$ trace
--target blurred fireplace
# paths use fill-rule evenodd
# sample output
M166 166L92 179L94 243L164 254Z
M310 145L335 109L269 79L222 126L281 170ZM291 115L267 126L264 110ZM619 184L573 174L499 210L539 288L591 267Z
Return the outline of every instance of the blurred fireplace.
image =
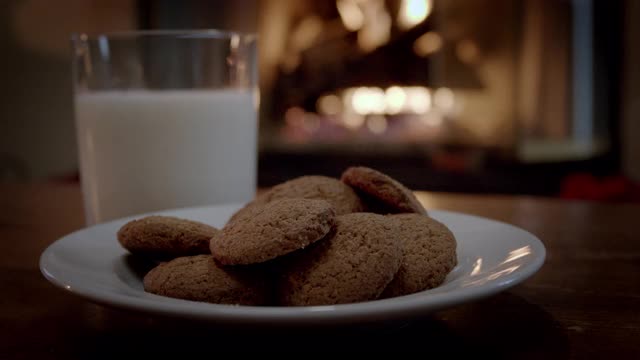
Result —
M622 6L595 0L340 0L332 1L288 0L239 1L235 2L187 2L179 12L167 2L142 2L143 27L236 27L253 30L246 19L257 19L260 42L261 111L260 184L267 185L308 172L336 175L348 164L363 163L381 168L417 187L448 191L554 193L563 174L586 167L605 170L617 166L615 128L618 48L610 35L617 32Z
M270 69L264 84L266 103L276 131L266 138L278 144L362 146L368 144L387 147L461 145L505 149L512 149L515 144L516 87L518 44L517 31L503 31L517 28L520 19L513 1L449 1L437 3L427 0L371 1L341 0L336 2L311 2L297 10L276 1L272 5L289 9L290 27L283 32L283 37L267 36L262 45L271 49L270 39L284 43L278 62ZM273 29L267 21L261 28L267 33ZM486 12L485 21L478 21L482 12ZM497 27L493 17L503 19Z

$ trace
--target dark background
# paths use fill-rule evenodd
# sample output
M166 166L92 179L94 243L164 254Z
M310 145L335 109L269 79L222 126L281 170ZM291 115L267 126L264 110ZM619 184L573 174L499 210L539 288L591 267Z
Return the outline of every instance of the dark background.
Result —
M139 29L217 28L256 32L261 36L261 96L259 185L266 186L306 173L337 175L349 164L365 164L385 171L414 188L435 191L479 193L514 193L614 201L635 201L640 199L637 182L640 178L640 151L636 142L640 135L640 75L637 65L640 55L633 41L640 33L640 27L634 19L640 16L640 5L635 1L515 1L433 1L433 12L421 23L406 31L398 30L392 16L391 39L370 52L358 51L357 34L342 27L335 2L276 0L206 1L64 0L53 6L45 0L13 0L0 3L0 66L3 71L0 108L0 182L77 182L77 158L73 118L68 36L72 32L95 33ZM309 135L293 142L284 119L287 108L295 106L315 116L314 105L323 92L354 86L387 86L394 83L435 87L444 84L468 99L462 115L450 123L474 124L474 116L493 126L478 137L444 128L441 135L415 139L351 132L341 137ZM447 55L449 40L455 45L454 27L465 30L480 49L481 61L461 66ZM445 45L440 53L421 60L411 53L411 43L426 31L438 31L445 35ZM307 42L299 53L292 53L290 36L305 19L313 16L324 23L324 33ZM587 111L590 133L584 140L571 131ZM382 1L390 15L397 11L401 1ZM287 68L287 56L300 56L298 67ZM588 84L590 97L581 100L580 84ZM531 60L536 59L535 74L527 77ZM589 67L580 72L575 70L585 64L582 54L589 59ZM501 101L500 97L513 92L513 98ZM510 87L497 90L491 82ZM531 86L526 80L534 79L537 86ZM588 150L575 145L586 142ZM534 106L519 106L530 101ZM358 75L352 69L363 69Z

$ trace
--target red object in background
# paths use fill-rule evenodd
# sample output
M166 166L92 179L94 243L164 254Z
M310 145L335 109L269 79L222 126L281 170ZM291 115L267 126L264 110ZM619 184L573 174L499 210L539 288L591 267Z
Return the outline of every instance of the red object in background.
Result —
M640 185L623 176L610 176L602 178L598 178L591 174L585 173L568 175L562 182L560 197L567 199L577 199L599 201L624 202L640 202Z

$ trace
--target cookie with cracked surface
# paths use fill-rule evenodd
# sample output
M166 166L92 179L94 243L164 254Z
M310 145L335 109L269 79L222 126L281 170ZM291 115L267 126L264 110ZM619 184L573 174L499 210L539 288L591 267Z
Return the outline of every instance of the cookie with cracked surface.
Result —
M293 198L315 199L324 200L331 204L334 208L337 215L341 215L351 213L363 211L364 207L359 197L353 189L338 179L324 176L311 175L296 178L277 185L257 198L256 202L261 203L270 202L278 199Z
M345 184L349 185L365 195L362 198L367 205L368 210L378 213L410 213L427 214L427 212L415 196L412 191L396 180L385 174L373 169L365 167L351 167L343 172L341 179Z
M211 238L210 245L210 250L216 260L225 265L233 265L259 263L267 261L305 247L323 238L333 228L335 221L335 211L329 203L323 200L297 199L281 199L264 204L256 205L251 211L251 216L240 217L226 225L218 236Z
M364 211L364 205L360 198L352 188L337 179L329 177L316 175L310 175L297 178L278 184L265 193L259 196L234 213L230 218L227 223L231 223L242 217L248 216L252 216L252 211L255 207L275 200L291 198L316 199L328 201L333 207L337 215Z
M282 276L279 280L279 302L283 305L297 306L326 305L358 302L376 299L392 280L400 265L402 257L401 247L395 237L397 222L382 215L370 213L354 213L337 217L335 232L326 239L303 251L291 255L290 261L283 270Z
M243 217L252 217L255 208L258 208L266 203L255 199L254 200L246 204L241 208L234 213L232 215L227 222L227 225L232 223Z
M452 232L443 224L427 216L416 214L400 214L388 216L400 223L396 236L403 250L403 259L400 267L393 280L387 287L381 297L386 298L410 294L437 287L442 284L448 274L457 265L456 246L456 241Z
M216 228L199 222L168 216L147 216L127 223L118 230L117 239L122 246L133 254L142 255L155 258L168 258L209 253L209 240L220 231Z
M269 299L267 281L263 276L262 272L256 269L231 267L222 267L217 264L211 255L197 255L195 256L180 257L159 265L150 271L144 278L143 282L145 291L155 294L174 298L223 304L256 305L264 305Z

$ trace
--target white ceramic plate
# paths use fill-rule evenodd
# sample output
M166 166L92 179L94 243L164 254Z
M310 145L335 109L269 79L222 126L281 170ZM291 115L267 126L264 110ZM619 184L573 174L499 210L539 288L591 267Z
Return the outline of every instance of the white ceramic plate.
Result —
M435 289L396 298L333 306L291 307L259 307L210 304L169 298L143 292L141 273L132 258L119 244L116 239L117 230L132 217L90 227L70 234L58 240L46 249L40 260L40 268L45 277L54 284L73 293L102 304L187 318L203 319L222 323L283 325L288 324L333 324L403 320L498 293L528 278L540 268L545 258L545 247L535 236L519 228L503 223L478 217L443 211L430 210L431 216L447 225L453 231L458 243L458 265L449 275L444 284ZM240 204L220 206L182 209L159 213L200 221L221 227L235 210L239 208Z

